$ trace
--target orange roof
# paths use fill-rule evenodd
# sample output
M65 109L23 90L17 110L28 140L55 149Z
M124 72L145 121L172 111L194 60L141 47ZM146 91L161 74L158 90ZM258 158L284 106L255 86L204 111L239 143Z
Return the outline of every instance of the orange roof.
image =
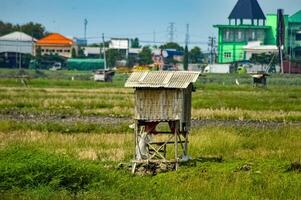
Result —
M51 34L37 41L37 44L40 45L73 45L74 41L62 35L57 33L52 33L54 34Z

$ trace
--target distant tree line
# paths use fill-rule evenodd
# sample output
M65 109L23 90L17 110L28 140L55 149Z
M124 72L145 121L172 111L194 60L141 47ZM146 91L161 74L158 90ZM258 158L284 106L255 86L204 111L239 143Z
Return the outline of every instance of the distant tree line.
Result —
M44 26L42 24L38 23L31 22L23 24L22 25L18 24L7 23L0 20L0 36L2 36L8 34L12 32L18 31L23 32L37 39L40 39L45 36L49 34L46 30Z

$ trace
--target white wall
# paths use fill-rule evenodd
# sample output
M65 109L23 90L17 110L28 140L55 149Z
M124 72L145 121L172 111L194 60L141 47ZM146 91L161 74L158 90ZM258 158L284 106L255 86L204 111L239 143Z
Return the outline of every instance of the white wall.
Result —
M19 53L30 54L34 55L34 42L30 41L18 41L4 40L0 40L0 53L5 52L14 52Z

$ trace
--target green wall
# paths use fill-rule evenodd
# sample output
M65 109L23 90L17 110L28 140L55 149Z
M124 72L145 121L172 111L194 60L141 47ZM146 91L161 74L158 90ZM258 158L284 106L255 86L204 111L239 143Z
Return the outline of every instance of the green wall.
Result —
M245 60L245 54L243 48L243 47L247 44L243 42L239 43L231 42L233 43L228 42L227 43L223 43L219 45L219 49L218 62L221 63L229 63L237 61L241 61ZM230 53L231 55L231 57L227 58L225 57L225 53Z
M276 43L277 29L277 14L268 14L267 16L266 25L271 27L271 28L267 30L266 39L265 43L268 45L276 45L277 41Z
M248 41L246 34L247 31L257 29L263 29L267 30L269 29L265 26L260 26L242 25L244 26L238 25L239 26L231 25L217 25L218 31L218 63L230 63L238 61L242 61L246 60L245 50L244 52L243 47L243 46L247 45ZM245 39L244 41L236 42L230 42L224 41L223 36L224 31L228 29L235 30L243 30L243 34L245 34ZM227 55L229 56L225 56L225 54ZM265 33L266 35L266 30Z
M215 25L214 27L218 28L218 63L229 63L237 61L242 61L246 59L246 55L242 47L248 44L249 39L247 36L248 31L259 30L263 30L264 37L259 37L257 34L255 41L260 40L263 45L276 45L277 25L277 14L268 14L267 17L266 24L264 25ZM237 42L236 43L234 39L231 43L223 40L224 34L222 33L226 30L231 30L235 31L240 30L244 30L245 37L243 41ZM225 57L225 53L231 54L231 57ZM285 20L287 24L287 16Z

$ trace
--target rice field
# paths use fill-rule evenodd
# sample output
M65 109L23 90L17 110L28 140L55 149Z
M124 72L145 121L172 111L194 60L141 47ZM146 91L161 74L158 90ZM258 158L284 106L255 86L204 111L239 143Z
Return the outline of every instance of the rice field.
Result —
M117 75L114 83L96 83L89 80L90 73L62 72L44 72L45 78L38 77L31 79L27 87L13 77L15 72L11 70L0 70L0 199L282 199L301 199L301 75L278 75L272 76L267 89L252 87L249 76L227 75L208 75L200 79L197 85L197 91L193 94L192 113L194 120L190 136L189 153L194 160L186 165L181 165L178 171L142 176L135 176L130 173L127 166L133 155L133 131L128 127L132 122L131 117L133 113L133 90L123 88L126 75ZM71 81L70 76L81 77L77 80ZM239 79L240 85L233 84L235 79ZM37 72L27 71L33 76Z

